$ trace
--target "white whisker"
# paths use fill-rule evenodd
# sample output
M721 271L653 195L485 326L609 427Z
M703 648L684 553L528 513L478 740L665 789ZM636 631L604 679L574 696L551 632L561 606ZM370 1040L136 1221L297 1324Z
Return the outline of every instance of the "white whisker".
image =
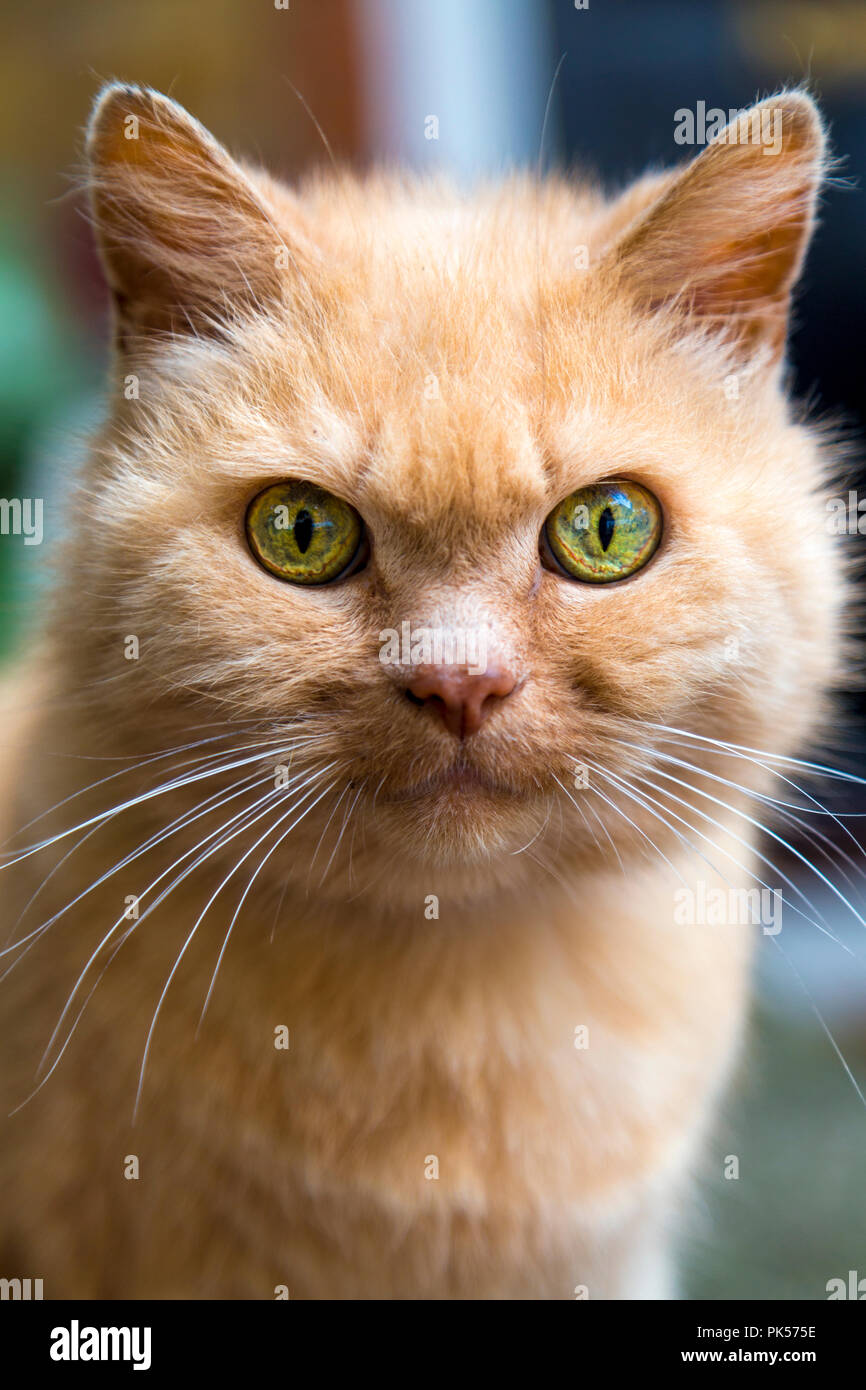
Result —
M756 829L771 837L815 874L848 909L861 925L866 926L866 921L849 900L826 875L794 846L770 828L750 815L746 811L731 807L728 803L696 786L659 769L655 768L657 775L671 781L692 793L700 796L740 816ZM669 755L659 755L666 761L688 769L690 765ZM708 772L702 774L736 789L736 784Z
M220 966L233 930L245 901L264 865L287 837L315 806L338 784L334 780L296 818L268 850L258 865L246 886L234 912L219 954L203 1006L196 1032L196 1037L207 1011ZM255 849L287 819L289 815L294 815L305 798L301 798L285 816L279 818L237 863L209 901L187 939L172 972L176 969L182 955L211 904L225 885ZM140 1093L144 1067L145 1053L139 1087ZM170 975L163 993L163 998L171 980ZM157 1022L155 1013L153 1023Z
M75 833L101 821L111 818L155 798L194 784L209 777L222 774L259 761L264 761L267 755L261 751L229 764L224 764L175 780L160 785L62 831L35 844L0 865L0 870L13 866L42 849L46 848ZM290 748L285 745L278 753L275 749L272 756L280 756Z
M617 806L600 792L599 788L593 788L597 795L604 801L618 814L639 834L645 839L656 853L670 868L683 885L687 886L684 879L678 870L646 832L626 815L622 808ZM574 799L556 776L552 774L555 780L570 801L579 809Z
M649 784L656 791L670 798L730 836L749 850L776 873L814 912L820 916L818 908L794 882L778 869L777 865L753 846L750 841L736 834L733 830L665 788L660 788L644 778L639 780ZM692 833L700 835L714 849L730 860L733 864L761 886L772 891L772 886L768 884L751 869L714 841L703 831L665 805L664 811L689 829ZM792 903L788 902L788 907L832 940L854 958L855 953L820 921L810 917ZM629 788L628 784L616 774L607 773L596 767L597 772L608 780L621 784L621 790L633 799L649 802L658 807L660 803L647 793L639 794ZM690 848L701 857L715 873L731 886L730 882L717 866L708 859L699 848L686 841ZM644 806L677 834L679 834L662 815L652 812L650 806ZM728 808L734 814L739 814L735 808Z

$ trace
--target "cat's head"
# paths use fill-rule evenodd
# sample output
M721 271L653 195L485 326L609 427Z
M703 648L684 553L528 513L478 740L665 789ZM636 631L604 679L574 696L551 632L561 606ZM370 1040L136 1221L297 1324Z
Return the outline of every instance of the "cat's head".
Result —
M818 443L791 418L779 383L790 296L810 234L825 157L821 122L809 97L790 92L763 103L781 134L775 151L759 140L749 113L683 170L642 181L613 202L562 181L513 180L468 194L415 178L320 176L294 192L236 162L176 104L147 90L113 85L100 98L89 132L90 178L97 230L114 301L118 345L111 419L93 453L77 544L78 588L62 605L62 626L94 716L140 746L144 729L195 729L211 720L263 721L303 736L292 767L326 769L305 829L316 837L361 797L367 853L449 866L466 888L522 872L535 836L549 859L593 853L605 835L637 851L640 822L656 840L667 833L621 781L647 770L660 725L784 752L810 732L834 669L840 579L824 520ZM139 639L138 660L123 663L127 637Z

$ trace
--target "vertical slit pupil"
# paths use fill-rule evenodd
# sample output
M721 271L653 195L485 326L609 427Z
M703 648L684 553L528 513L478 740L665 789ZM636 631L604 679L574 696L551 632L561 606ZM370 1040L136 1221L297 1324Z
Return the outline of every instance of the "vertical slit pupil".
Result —
M311 542L314 526L313 518L306 509L301 509L297 514L293 529L294 536L297 547L301 554L305 554Z
M615 528L615 521L611 509L607 506L602 512L599 518L598 528L599 536L603 550L606 552L609 546L613 536Z

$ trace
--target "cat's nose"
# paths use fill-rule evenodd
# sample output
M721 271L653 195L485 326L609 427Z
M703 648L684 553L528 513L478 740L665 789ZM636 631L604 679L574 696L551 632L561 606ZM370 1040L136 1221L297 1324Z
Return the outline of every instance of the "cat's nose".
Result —
M406 688L407 696L415 703L429 708L437 714L449 732L460 738L465 739L477 732L488 715L514 691L518 682L514 675L503 669L492 668L478 674L468 673L452 666L419 667Z

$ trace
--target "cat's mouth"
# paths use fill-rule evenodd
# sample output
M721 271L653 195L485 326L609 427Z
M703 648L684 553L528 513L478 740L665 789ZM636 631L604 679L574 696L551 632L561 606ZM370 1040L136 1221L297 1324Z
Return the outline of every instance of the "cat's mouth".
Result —
M456 798L481 793L493 796L504 796L513 797L518 794L515 788L489 776L476 767L463 762L457 762L438 773L417 783L388 791L381 799L390 802L403 803L425 798L442 797Z

